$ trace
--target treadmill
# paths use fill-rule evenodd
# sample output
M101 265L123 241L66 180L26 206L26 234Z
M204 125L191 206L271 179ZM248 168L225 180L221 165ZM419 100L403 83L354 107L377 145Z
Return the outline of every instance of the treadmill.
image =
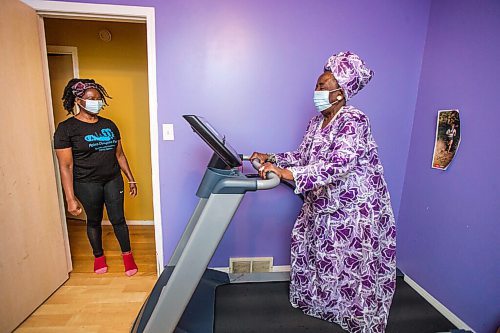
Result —
M183 115L185 119L196 133L203 139L214 152L196 194L200 199L167 265L141 309L133 325L131 332L166 333L212 333L214 329L215 294L216 288L222 285L233 283L280 281L289 281L289 272L230 274L207 268L210 261L246 192L272 189L280 184L279 176L269 172L265 180L244 175L238 169L242 164L244 159L204 118L193 115ZM255 159L251 164L257 169L261 166Z
M199 201L170 260L141 309L130 332L167 333L213 333L216 328L226 332L294 332L335 333L346 332L340 326L303 314L300 310L292 308L288 301L288 290L289 272L230 274L206 268L233 216L246 192L271 189L280 184L280 180L274 173L269 173L266 181L240 173L238 169L246 158L239 156L227 141L203 118L192 115L183 116L195 132L211 147L214 152L197 192ZM405 283L401 275L398 280L388 325L387 332L444 332L455 327ZM265 299L255 305L241 307L231 296L248 289L258 290L259 295L264 295ZM221 318L220 312L216 315L215 308L216 302L215 297L218 286L217 310L221 308L225 298L231 300L222 307L231 309ZM271 325L265 321L270 312L276 320ZM252 327L242 328L250 319ZM252 165L257 169L261 166L253 160ZM243 292L243 298L255 294ZM281 306L277 313L272 306ZM274 283L247 283L249 282L276 282Z

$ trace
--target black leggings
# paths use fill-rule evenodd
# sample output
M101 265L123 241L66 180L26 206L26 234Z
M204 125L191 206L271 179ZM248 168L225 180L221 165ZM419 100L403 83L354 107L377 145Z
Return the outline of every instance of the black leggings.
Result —
M87 216L87 234L95 257L99 257L103 255L102 240L102 230L101 226L103 215L103 209L105 204L109 219L113 227L115 235L119 243L122 252L127 252L131 251L129 233L124 214L124 184L121 174L119 176L105 183L84 183L74 182L74 191L77 198L82 204Z

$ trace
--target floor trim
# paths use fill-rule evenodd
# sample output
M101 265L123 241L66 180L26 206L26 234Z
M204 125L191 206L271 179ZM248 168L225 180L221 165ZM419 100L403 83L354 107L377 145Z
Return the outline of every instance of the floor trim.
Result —
M154 221L152 220L126 220L127 225L137 225L148 226L152 226L154 225ZM84 223L85 225L86 221L87 220L77 218L69 218L68 220ZM102 220L101 226L102 225L111 225L110 221L108 220Z
M447 308L413 280L409 276L405 275L403 280L409 285L428 302L438 311L451 322L459 329L467 330L472 332L476 332L475 331Z
M281 266L273 266L272 272L290 272L290 265L283 265ZM209 267L212 269L225 273L229 273L229 267Z
M152 226L154 225L154 221L152 220L128 220L126 221L127 225L137 225L148 226ZM111 225L111 224L109 220L103 220L102 223L102 225Z

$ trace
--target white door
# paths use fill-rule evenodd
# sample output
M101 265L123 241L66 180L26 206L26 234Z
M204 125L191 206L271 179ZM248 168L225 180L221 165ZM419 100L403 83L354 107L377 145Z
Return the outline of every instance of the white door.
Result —
M0 134L0 296L0 332L10 332L26 318L62 284L68 279L66 256L52 153L47 103L42 60L45 56L40 47L39 20L34 10L17 0L3 0L0 12L0 78Z

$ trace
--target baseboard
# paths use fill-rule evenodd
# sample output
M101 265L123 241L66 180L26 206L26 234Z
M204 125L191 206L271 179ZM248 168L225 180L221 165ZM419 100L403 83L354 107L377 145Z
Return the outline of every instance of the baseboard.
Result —
M139 225L146 226L150 225L152 226L154 225L154 221L150 220L127 220L127 225ZM103 220L102 223L102 225L111 225L110 221L108 220Z
M290 270L290 265L284 265L280 266L273 266L272 272L289 272ZM224 273L229 273L229 267L212 267L210 268Z
M289 265L283 265L281 266L273 266L273 272L290 272L291 268L291 266Z
M154 221L152 220L127 220L127 225L144 225L142 226L150 225L154 225ZM78 218L72 217L66 219L68 220L77 221L82 223L86 223L86 221L87 220ZM109 220L103 220L102 223L102 225L111 225L111 224Z
M225 273L229 273L229 267L208 267L211 269L219 271Z
M459 329L467 330L472 332L476 332L471 328L457 316L448 309L441 303L409 277L406 274L404 277L404 281L409 285L419 294L426 300L438 311Z

